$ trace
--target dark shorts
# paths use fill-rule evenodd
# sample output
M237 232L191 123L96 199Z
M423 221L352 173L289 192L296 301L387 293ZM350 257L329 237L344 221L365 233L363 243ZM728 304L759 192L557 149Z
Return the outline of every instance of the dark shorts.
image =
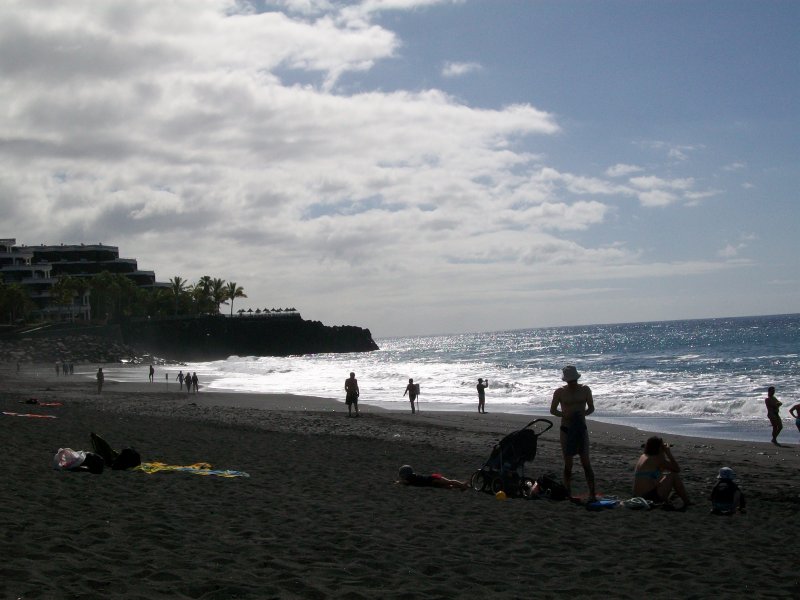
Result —
M577 454L582 454L589 451L589 445L588 429L584 420L578 420L567 426L561 426L560 430L565 436L562 446L563 453L567 456L573 456Z
M346 399L346 403L347 405L356 404L358 403L358 395L354 394L347 394Z

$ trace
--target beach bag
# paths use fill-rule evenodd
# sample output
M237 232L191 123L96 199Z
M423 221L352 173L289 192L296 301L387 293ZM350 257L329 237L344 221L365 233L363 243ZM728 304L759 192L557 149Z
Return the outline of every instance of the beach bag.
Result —
M99 474L103 472L104 464L103 458L97 454L90 452L78 451L68 448L60 448L53 458L53 465L55 469L74 471L88 471L95 474Z
M541 476L535 481L540 494L553 500L563 500L567 499L568 495L566 487L557 479L555 475L548 473Z
M110 467L114 470L126 470L140 465L142 461L139 453L134 448L124 448L119 454Z
M104 459L100 455L90 452L86 452L85 459L78 469L81 470L87 470L94 474L102 474L104 467Z
M94 451L104 459L106 466L112 466L114 462L118 457L119 453L112 449L110 445L102 438L93 432L90 435L91 444Z
M86 452L82 451L77 451L70 448L59 448L53 459L53 467L56 469L68 470L79 467L84 461L86 457Z

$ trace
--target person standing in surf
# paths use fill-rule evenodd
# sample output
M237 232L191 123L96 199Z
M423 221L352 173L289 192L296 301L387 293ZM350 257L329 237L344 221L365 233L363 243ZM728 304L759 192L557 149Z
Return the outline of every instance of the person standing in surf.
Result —
M574 455L578 455L584 471L589 491L589 502L596 500L594 473L590 463L588 429L584 418L594 412L593 396L589 387L578 383L580 376L575 366L569 365L562 368L562 380L567 384L555 390L550 409L550 414L561 418L560 435L560 440L564 461L563 482L571 498L571 479Z
M486 380L479 378L477 383L478 403L478 412L484 414L486 413L485 408L485 391L489 384L488 379Z
M414 415L416 411L415 407L415 403L418 393L418 385L415 385L413 378L410 378L407 386L403 396L405 397L406 394L408 394L410 401L412 413Z
M789 409L789 412L792 417L795 418L795 424L800 432L800 402Z
M780 433L783 427L779 413L779 409L782 404L775 396L775 387L771 386L768 389L768 395L765 400L765 404L767 409L767 415L772 427L772 437L771 442L776 445L780 445L777 440L777 437Z
M348 409L348 416L351 418L353 406L355 409L355 416L359 417L358 401L360 394L358 383L354 372L351 372L349 378L345 380L344 388L346 392L346 402Z

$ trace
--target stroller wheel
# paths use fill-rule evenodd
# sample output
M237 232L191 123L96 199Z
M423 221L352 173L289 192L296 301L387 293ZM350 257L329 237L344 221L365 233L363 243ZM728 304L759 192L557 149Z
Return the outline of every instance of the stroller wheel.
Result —
M495 494L500 491L504 491L504 483L502 477L495 477L491 483L491 491Z
M479 470L474 473L471 478L470 483L473 490L478 491L485 491L487 488L487 479L483 471Z

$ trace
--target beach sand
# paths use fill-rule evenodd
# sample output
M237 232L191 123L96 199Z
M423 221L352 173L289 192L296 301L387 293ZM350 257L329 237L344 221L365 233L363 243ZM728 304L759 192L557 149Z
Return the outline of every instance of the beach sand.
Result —
M466 480L488 457L494 443L529 420L525 416L467 413L395 413L362 406L362 418L347 418L343 402L286 395L184 394L175 383L108 384L99 397L91 380L15 373L10 366L0 373L0 406L3 411L56 415L56 419L0 417L3 443L0 598L196 598L213 599L246 598L799 598L800 582L792 552L800 527L797 431L784 430L783 439L796 445L778 448L767 443L751 443L668 436L695 504L685 512L618 508L595 513L570 502L518 499L499 501L489 494L395 485L398 466L408 463L421 473L434 472ZM107 470L100 475L55 471L50 464L58 447L91 450L89 432L96 432L116 447L134 446L146 461L186 464L207 461L215 468L246 471L250 478L201 477L183 473L145 473ZM634 464L649 433L590 420L591 452L600 494L629 498ZM725 518L709 514L708 496L720 466L734 467L747 498L748 513ZM562 463L555 429L540 436L538 455L525 474L561 473ZM64 406L48 407L19 404L30 397ZM582 470L576 467L574 492L585 492Z

